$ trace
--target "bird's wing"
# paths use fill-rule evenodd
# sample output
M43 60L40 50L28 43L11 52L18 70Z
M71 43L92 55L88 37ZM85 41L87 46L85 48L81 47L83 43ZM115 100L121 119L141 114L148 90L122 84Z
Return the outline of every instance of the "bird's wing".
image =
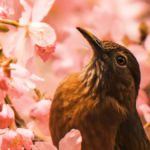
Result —
M150 150L150 146L149 141L146 136L141 122L137 112L136 110L134 113L129 114L128 119L121 124L119 129L117 133L116 141L115 150Z
M72 115L74 114L71 104L72 106L74 103L74 99L77 94L74 93L73 88L74 86L77 87L76 82L75 82L78 76L78 72L67 77L61 82L56 90L51 107L50 114L50 120L49 125L52 138L53 142L53 143L57 148L58 146L58 144L61 138L63 138L66 133L70 131L71 128L69 124L72 119Z

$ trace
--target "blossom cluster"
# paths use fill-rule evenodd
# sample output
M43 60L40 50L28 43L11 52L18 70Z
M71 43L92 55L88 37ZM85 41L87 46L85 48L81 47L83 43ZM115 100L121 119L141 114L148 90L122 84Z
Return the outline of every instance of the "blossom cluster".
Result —
M74 0L70 1L66 0L0 0L0 30L1 34L0 39L0 122L0 150L22 150L22 148L29 150L58 150L52 143L49 128L49 113L53 95L60 81L66 76L77 71L81 71L91 55L91 49L87 42L75 28L80 27L85 28L95 34L101 40L111 40L128 48L135 56L139 62L141 73L141 83L136 105L137 109L145 128L148 137L150 132L146 128L150 126L150 106L149 108L150 79L149 75L150 71L150 19L149 14L150 6L147 0L84 0L80 1ZM81 150L82 136L79 130L73 129L60 140L59 145L59 150Z

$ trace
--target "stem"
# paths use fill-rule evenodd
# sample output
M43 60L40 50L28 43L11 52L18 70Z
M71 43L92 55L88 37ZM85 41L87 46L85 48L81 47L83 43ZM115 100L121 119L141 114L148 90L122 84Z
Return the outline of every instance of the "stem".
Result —
M42 96L39 90L40 89L35 88L34 90L36 94L41 101L42 97Z
M16 111L14 107L10 107L13 109L13 110L15 114L15 121L10 124L9 128L15 130L17 129L17 127L21 128L19 127L27 128L27 127L24 121L20 116L17 111ZM44 141L34 133L34 139L31 141L34 143L38 141ZM13 106L12 103L9 98L7 94L4 99L5 99L5 102L11 106L12 105Z
M144 129L148 128L149 126L150 128L150 123L148 123L144 125Z
M9 128L10 129L16 131L17 127L16 123L14 122L16 121L14 121L10 123Z
M10 107L13 109L15 116L15 121L17 126L20 127L26 127L26 125L24 121L20 116L14 107ZM7 104L12 105L12 103L9 98L7 94L4 99L5 99L5 101Z
M6 24L12 25L16 27L20 27L19 23L18 22L18 21L11 20L5 19L0 19L0 22Z

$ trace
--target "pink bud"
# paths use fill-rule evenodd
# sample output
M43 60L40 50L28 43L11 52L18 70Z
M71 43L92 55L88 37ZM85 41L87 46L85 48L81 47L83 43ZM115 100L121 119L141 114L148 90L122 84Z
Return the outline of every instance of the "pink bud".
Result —
M43 47L36 45L35 46L36 51L38 55L42 58L44 62L48 60L51 56L51 55L55 50L56 45L54 44L55 45L51 45Z
M0 129L4 129L9 126L12 121L14 121L14 113L10 106L7 104L8 105L4 104L2 106L2 111L0 113Z
M37 102L30 111L29 115L38 119L39 123L38 121L38 126L40 130L43 134L48 136L49 134L49 123L48 125L49 117L49 112L51 105L52 102L49 100L42 100L38 102Z

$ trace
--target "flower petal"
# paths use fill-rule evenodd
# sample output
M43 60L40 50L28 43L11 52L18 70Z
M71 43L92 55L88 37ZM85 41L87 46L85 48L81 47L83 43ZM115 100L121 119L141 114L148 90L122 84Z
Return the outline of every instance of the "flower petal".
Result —
M30 110L31 110L35 103L35 101L29 97L25 95L24 95L18 99L13 99L12 102L15 108L19 114L26 116L28 116Z
M31 150L33 144L32 143L33 138L34 140L34 135L32 131L28 129L17 128L16 132L20 134L22 138L22 142L24 147L28 150Z
M52 5L54 1L55 0L36 0L36 2L34 4L32 12L32 22L37 22L41 21L44 17L46 14L47 16L47 14L52 6Z
M32 74L30 78L32 79L30 80L37 81L45 81L45 79L39 77L34 74Z
M22 12L22 15L20 19L19 20L19 24L22 25L27 25L29 22L31 15L31 10L32 10L30 5L24 0L20 0L20 2L24 8L24 10L26 11Z
M32 150L58 150L55 146L50 143L44 142L36 142L35 145L32 146Z
M14 56L16 53L20 48L22 46L22 42L23 42L25 36L26 30L25 28L18 28L18 31L13 35L12 40L10 44L4 51L5 56L8 57Z
M14 113L11 107L7 104L7 116L8 118L11 122L14 121Z
M0 123L1 121L0 125L0 129L4 129L8 127L10 124L10 123L14 121L14 112L13 111L8 104L6 105L7 104L3 104L2 111L0 113Z
M39 128L41 132L45 135L49 136L50 134L48 120L49 122L49 112L51 105L52 102L49 100L44 100L40 101L35 104L34 105L30 111L30 114L29 115L33 117L35 117L39 120L38 125Z
M55 50L56 45L54 44L55 45L44 46L46 47L41 47L37 45L35 46L37 54L42 58L44 62L48 60L51 56L51 55Z
M15 70L11 70L11 76L14 77L21 78L25 78L30 77L30 72L29 74L28 70L21 66L17 64L12 64L11 62L10 67L11 68Z
M35 23L30 23L28 28L29 34L35 43L36 44L39 46L46 46L54 44L54 42L56 39L56 35L54 29L47 24L46 23L38 22L33 22Z
M7 112L8 114L7 109L7 105L5 104L3 104L3 107L1 112L0 113L0 119L8 118L7 117Z
M23 87L21 83L21 79L15 78L13 78L13 80L9 82L10 86L9 91L8 89L7 94L15 98L18 98L22 96L23 94Z
M72 129L71 131L66 134L64 138L60 140L59 145L59 150L81 150L81 145L82 139L81 134L79 130Z
M1 150L8 150L8 148L11 150L22 150L22 141L21 136L14 131L13 130L9 130L6 134L3 135L2 139Z
M27 128L32 131L34 131L34 129L36 125L35 121L32 121L27 124Z
M30 111L30 116L36 117L36 118L40 119L44 117L49 115L49 111L51 106L51 101L49 100L42 100L38 102L34 104L34 105Z
M34 52L35 54L34 49L34 43L30 36L29 36L25 38L24 41L22 49L23 53L23 59L22 57L23 61L23 66L28 70L31 75L34 69Z
M28 129L18 128L17 128L16 132L23 136L32 140L34 139L34 135L32 131Z

